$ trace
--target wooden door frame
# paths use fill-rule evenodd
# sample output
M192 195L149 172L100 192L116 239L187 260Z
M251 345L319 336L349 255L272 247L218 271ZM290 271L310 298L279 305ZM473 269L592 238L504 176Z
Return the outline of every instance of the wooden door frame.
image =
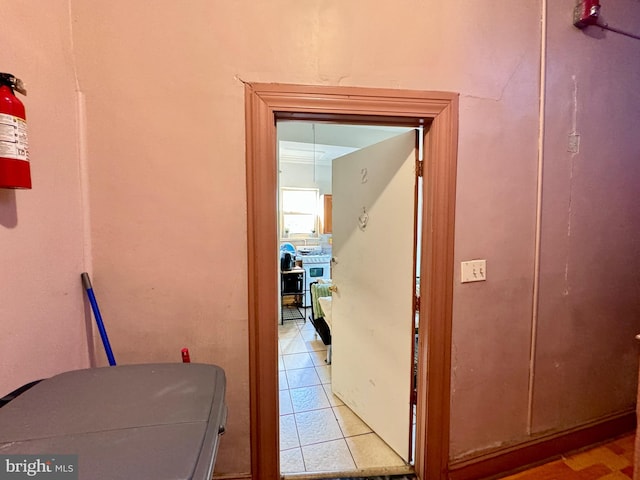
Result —
M425 319L419 334L419 352L415 468L419 479L439 480L447 477L449 454L451 335L453 284L454 219L458 122L458 95L453 93L368 88L246 83L245 90L247 189L248 289L251 472L253 480L271 480L279 477L278 348L277 337L278 314L277 299L278 272L277 195L276 118L323 118L344 123L344 118L389 124L409 124L424 118L426 130L423 202L420 303L420 318Z

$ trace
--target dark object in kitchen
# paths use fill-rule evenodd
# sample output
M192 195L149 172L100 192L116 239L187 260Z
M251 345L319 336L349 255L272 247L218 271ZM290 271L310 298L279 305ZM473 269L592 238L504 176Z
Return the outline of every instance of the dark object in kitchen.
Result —
M280 267L281 271L288 271L292 270L295 266L295 258L293 254L289 252L283 251L280 257Z

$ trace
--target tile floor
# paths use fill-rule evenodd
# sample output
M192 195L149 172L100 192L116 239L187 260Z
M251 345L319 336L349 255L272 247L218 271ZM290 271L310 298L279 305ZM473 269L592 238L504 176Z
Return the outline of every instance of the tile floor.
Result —
M376 434L331 392L331 366L325 363L327 348L316 335L312 323L301 320L290 320L279 326L280 435L280 448L281 474L330 471L340 472L374 468L401 467L406 465Z

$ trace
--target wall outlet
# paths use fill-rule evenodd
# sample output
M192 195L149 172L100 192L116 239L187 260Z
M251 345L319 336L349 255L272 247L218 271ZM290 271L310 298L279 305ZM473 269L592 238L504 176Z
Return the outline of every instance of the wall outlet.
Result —
M486 281L486 260L479 260L465 261L461 262L461 283L475 282L480 281Z

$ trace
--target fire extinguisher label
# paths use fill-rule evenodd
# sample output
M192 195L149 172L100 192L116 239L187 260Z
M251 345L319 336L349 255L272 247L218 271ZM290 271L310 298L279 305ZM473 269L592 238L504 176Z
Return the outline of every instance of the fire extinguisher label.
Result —
M0 157L29 161L28 148L27 126L24 120L15 116L4 114L0 114Z

